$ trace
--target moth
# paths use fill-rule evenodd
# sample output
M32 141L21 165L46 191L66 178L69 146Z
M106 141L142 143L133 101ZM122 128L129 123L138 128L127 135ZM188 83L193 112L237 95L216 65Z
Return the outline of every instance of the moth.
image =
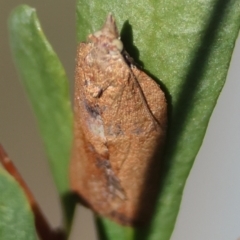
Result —
M123 225L135 225L144 223L150 218L156 197L159 178L160 158L165 139L167 124L167 105L164 93L156 82L141 70L136 67L132 59L124 49L113 16L109 14L104 25L101 30L89 35L87 43L80 43L77 51L75 80L74 115L74 138L70 171L71 189L78 194L85 203L97 213L106 216Z

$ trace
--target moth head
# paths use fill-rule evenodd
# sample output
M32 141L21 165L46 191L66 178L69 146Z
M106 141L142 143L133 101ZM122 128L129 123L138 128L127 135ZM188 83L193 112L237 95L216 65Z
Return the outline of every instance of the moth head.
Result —
M123 45L121 40L119 34L114 17L113 18L112 14L109 14L101 30L98 31L93 34L89 35L88 39L90 39L88 40L97 46L97 47L107 51L108 52L112 53L117 52L122 52L123 50Z

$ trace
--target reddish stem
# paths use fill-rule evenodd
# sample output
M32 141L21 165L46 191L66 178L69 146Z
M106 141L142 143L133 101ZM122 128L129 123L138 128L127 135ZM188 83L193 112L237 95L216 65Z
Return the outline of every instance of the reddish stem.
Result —
M23 190L24 191L29 203L34 214L35 221L35 225L37 232L39 236L42 240L62 240L66 239L65 233L62 231L57 231L52 229L42 213L32 193L20 174L15 166L11 160L8 156L1 144L0 145L0 162L9 174L15 178L15 179L20 185Z

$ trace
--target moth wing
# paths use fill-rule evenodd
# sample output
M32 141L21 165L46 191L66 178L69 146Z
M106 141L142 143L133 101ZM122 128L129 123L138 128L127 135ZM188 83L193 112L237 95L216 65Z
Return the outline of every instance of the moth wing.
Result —
M104 59L97 63L95 55L99 54L91 44L81 43L78 52L78 58L76 71L74 119L74 140L71 167L71 186L89 205L99 213L110 217L123 224L130 224L149 215L151 206L142 206L142 195L147 195L150 199L144 203L150 202L151 195L154 189L154 183L146 188L147 179L153 172L157 173L159 164L153 161L158 150L162 148L166 130L166 103L164 94L156 83L147 75L135 67L127 65L121 54L113 57L108 54L103 55Z

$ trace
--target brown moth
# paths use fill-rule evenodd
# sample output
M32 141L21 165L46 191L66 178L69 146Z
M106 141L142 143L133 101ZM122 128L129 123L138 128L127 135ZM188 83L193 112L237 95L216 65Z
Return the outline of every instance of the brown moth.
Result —
M159 181L159 172L160 160L158 156L163 146L165 138L167 121L167 106L165 96L157 83L134 65L132 59L124 50L113 16L110 14L101 30L88 36L88 43L80 43L78 48L75 85L74 128L74 141L70 171L71 187L89 207L98 213L108 217L124 225L132 225L146 222L151 215Z

